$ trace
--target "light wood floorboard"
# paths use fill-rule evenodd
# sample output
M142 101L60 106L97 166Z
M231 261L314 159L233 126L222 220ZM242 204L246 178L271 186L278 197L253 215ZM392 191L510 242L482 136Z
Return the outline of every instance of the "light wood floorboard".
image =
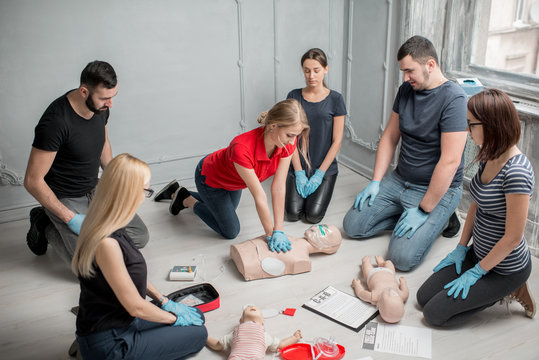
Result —
M356 333L301 308L302 304L311 296L329 284L353 295L351 280L359 274L361 258L366 255L385 255L390 235L384 234L362 242L344 238L340 249L335 255L312 255L313 269L311 273L245 282L237 271L229 256L229 245L261 235L261 228L251 195L245 190L238 211L243 229L237 239L230 241L219 238L188 209L175 218L168 214L168 204L145 201L139 213L150 230L151 241L143 251L148 263L149 279L163 292L167 293L194 283L172 282L166 280L169 269L174 265L195 263L202 268L195 282L211 282L221 295L221 307L206 314L206 325L210 334L219 337L232 329L238 322L243 304L254 303L264 308L297 308L296 316L290 317L282 315L266 320L266 330L274 335L283 337L290 335L297 329L301 329L305 340L332 336L346 348L346 359L356 359L367 356L377 359L410 359L361 349L363 331ZM67 350L74 338L75 318L68 310L78 302L79 288L75 278L50 248L45 256L35 257L28 249L24 241L29 224L28 219L0 224L0 305L0 357L4 359L68 359ZM517 302L509 305L510 315L504 305L497 304L477 315L464 326L448 329L432 328L432 359L539 359L539 321L525 318L523 310ZM402 325L426 327L414 296L418 288L431 273L434 266L456 245L458 238L438 238L425 262L412 272L405 274L410 288L410 295ZM331 205L323 222L342 228L342 220L358 191L369 181L342 166ZM535 299L539 298L537 259L534 258L530 283ZM285 223L286 232L300 238L308 223ZM213 352L205 348L194 358L201 359L227 359L225 354ZM267 359L274 357L268 353Z

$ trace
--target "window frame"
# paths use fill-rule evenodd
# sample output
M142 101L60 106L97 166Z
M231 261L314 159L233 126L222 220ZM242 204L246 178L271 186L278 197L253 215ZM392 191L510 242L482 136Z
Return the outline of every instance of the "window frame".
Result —
M443 42L442 57L445 61L441 64L442 70L449 76L453 78L471 77L478 78L485 87L493 87L503 90L513 97L525 99L537 106L537 111L539 115L539 76L505 71L471 63L476 39L475 33L484 26L484 22L489 20L489 16L478 16L480 12L490 12L490 0L448 0L448 4L446 16L446 29Z

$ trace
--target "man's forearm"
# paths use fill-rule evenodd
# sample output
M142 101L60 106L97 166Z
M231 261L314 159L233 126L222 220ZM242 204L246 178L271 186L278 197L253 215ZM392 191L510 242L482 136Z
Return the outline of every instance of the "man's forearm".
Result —
M43 184L30 184L25 187L31 195L44 207L56 216L61 219L64 223L68 223L72 219L75 214L62 203L60 201L53 192L47 184L43 180Z
M420 204L425 211L430 212L434 210L434 209L450 187L456 172L461 161L457 163L453 162L448 164L440 162L436 165L427 190Z

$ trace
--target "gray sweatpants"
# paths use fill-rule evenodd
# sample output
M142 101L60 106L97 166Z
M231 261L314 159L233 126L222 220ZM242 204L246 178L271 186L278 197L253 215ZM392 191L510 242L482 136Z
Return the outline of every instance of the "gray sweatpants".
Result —
M45 230L45 235L49 243L60 257L61 259L70 264L75 251L78 235L71 231L67 225L60 219L45 208L45 212L51 220L54 226L48 226ZM126 231L130 236L137 248L142 248L149 242L149 233L147 228L140 217L135 214L134 218L126 227ZM64 205L72 211L79 214L86 214L93 195L93 191L83 196L75 198L65 198L59 199Z

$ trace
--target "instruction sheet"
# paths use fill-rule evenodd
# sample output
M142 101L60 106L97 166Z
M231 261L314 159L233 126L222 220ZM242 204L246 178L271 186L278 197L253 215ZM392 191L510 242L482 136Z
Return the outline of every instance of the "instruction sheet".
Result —
M432 333L431 329L405 326L400 325L382 324L370 321L365 327L365 331L362 348L366 349L395 354L409 356L421 357L431 359L432 357L432 351L431 347L432 341Z

